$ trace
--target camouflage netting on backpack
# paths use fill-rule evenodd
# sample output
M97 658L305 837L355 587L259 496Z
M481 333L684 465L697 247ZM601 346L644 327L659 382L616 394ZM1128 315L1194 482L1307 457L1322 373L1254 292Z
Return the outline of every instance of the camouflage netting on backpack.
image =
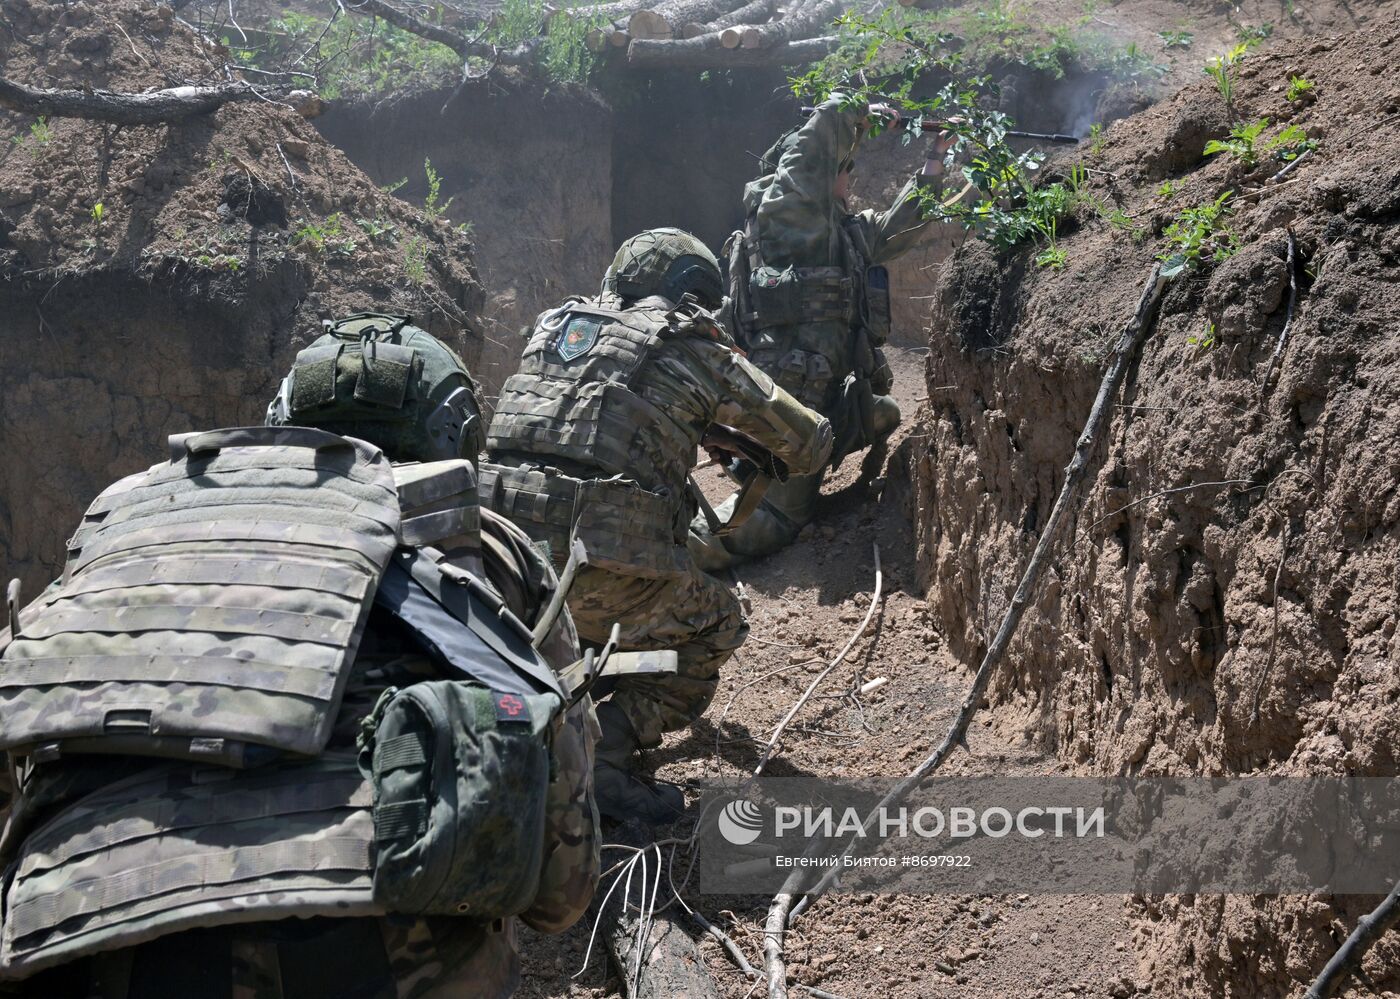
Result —
M0 748L41 760L72 751L167 756L242 766L284 752L314 755L324 748L378 580L397 543L401 516L392 471L378 449L315 429L256 427L171 437L171 462L122 481L95 501L73 539L63 580L22 612L0 669Z
M325 325L326 332L298 354L267 414L269 425L305 424L343 435L373 441L397 461L431 461L460 457L474 462L483 445L484 430L478 406L476 386L457 354L422 329L409 325L409 317L371 313L359 313Z

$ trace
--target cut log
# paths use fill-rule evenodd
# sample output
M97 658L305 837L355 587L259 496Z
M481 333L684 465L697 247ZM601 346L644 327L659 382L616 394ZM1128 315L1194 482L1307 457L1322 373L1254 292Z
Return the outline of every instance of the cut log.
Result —
M597 19L611 23L626 19L633 13L645 7L651 6L656 0L618 0L614 2L598 4L581 4L556 8L549 13L550 17L565 15L592 20Z
M713 27L706 27L718 18L739 8L740 0L662 0L650 7L637 12L629 22L629 31L637 38L678 38L695 37L709 32ZM686 35L686 28L692 25L702 30ZM637 30L639 25L646 33Z
M58 118L76 118L122 125L148 125L165 123L212 111L227 103L269 99L268 95L243 82L209 86L183 86L143 93L124 93L101 90L86 91L35 88L0 78L0 106L22 113Z
M763 36L758 26L751 25L728 30L733 32L732 36L737 42L739 47L747 49L756 49L762 47Z
M644 9L633 13L627 23L627 31L633 39L655 40L672 38L672 28L670 22L654 10Z
M833 49L838 41L835 36L824 36L796 41L766 48L724 48L720 33L711 33L689 39L657 40L634 39L628 47L628 64L638 68L691 68L714 69L785 66L797 66L821 59Z
M842 11L843 0L807 0L807 2L793 6L783 19L757 26L754 44L749 45L746 38L744 47L762 49L819 34L827 29L834 18Z
M585 44L589 50L596 53L604 51L613 44L612 38L618 31L611 23L600 27L590 29L585 36Z
M608 41L612 47L621 48L626 48L631 40L629 33L625 30L619 28L613 31L608 37Z
M728 13L715 18L710 26L710 30L721 30L733 28L737 26L757 24L767 21L772 17L775 9L775 0L751 0L742 6Z

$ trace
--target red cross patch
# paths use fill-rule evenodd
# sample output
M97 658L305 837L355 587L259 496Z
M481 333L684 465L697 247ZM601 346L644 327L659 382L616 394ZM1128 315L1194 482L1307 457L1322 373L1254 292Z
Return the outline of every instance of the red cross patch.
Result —
M529 705L523 698L511 693L501 693L496 695L495 700L496 713L498 722L521 722L528 723L531 719Z

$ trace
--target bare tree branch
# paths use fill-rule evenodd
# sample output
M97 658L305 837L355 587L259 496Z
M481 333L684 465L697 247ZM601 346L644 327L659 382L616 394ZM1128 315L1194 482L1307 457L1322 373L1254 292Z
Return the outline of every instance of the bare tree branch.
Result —
M212 111L227 103L270 99L243 81L213 86L182 86L144 93L124 93L102 90L63 90L34 88L0 77L0 106L21 113L59 118L76 118L122 125L145 125L165 123Z
M522 65L531 61L539 39L532 39L510 49L503 49L491 44L468 38L451 30L424 20L383 0L342 0L344 9L353 14L378 17L393 25L418 36L450 48L463 58L484 58L503 65Z

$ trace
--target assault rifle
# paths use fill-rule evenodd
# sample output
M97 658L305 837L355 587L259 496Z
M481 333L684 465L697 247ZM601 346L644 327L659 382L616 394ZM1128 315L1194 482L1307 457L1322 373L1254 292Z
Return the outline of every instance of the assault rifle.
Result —
M1066 144L1077 144L1081 141L1077 136L1061 133L1041 133L1018 130L1007 130L1004 134L1015 137ZM946 121L925 118L920 123L920 132L935 132L945 130L950 124ZM818 109L811 106L804 106L799 109L803 115L811 116ZM896 117L896 123L902 121L903 117Z

